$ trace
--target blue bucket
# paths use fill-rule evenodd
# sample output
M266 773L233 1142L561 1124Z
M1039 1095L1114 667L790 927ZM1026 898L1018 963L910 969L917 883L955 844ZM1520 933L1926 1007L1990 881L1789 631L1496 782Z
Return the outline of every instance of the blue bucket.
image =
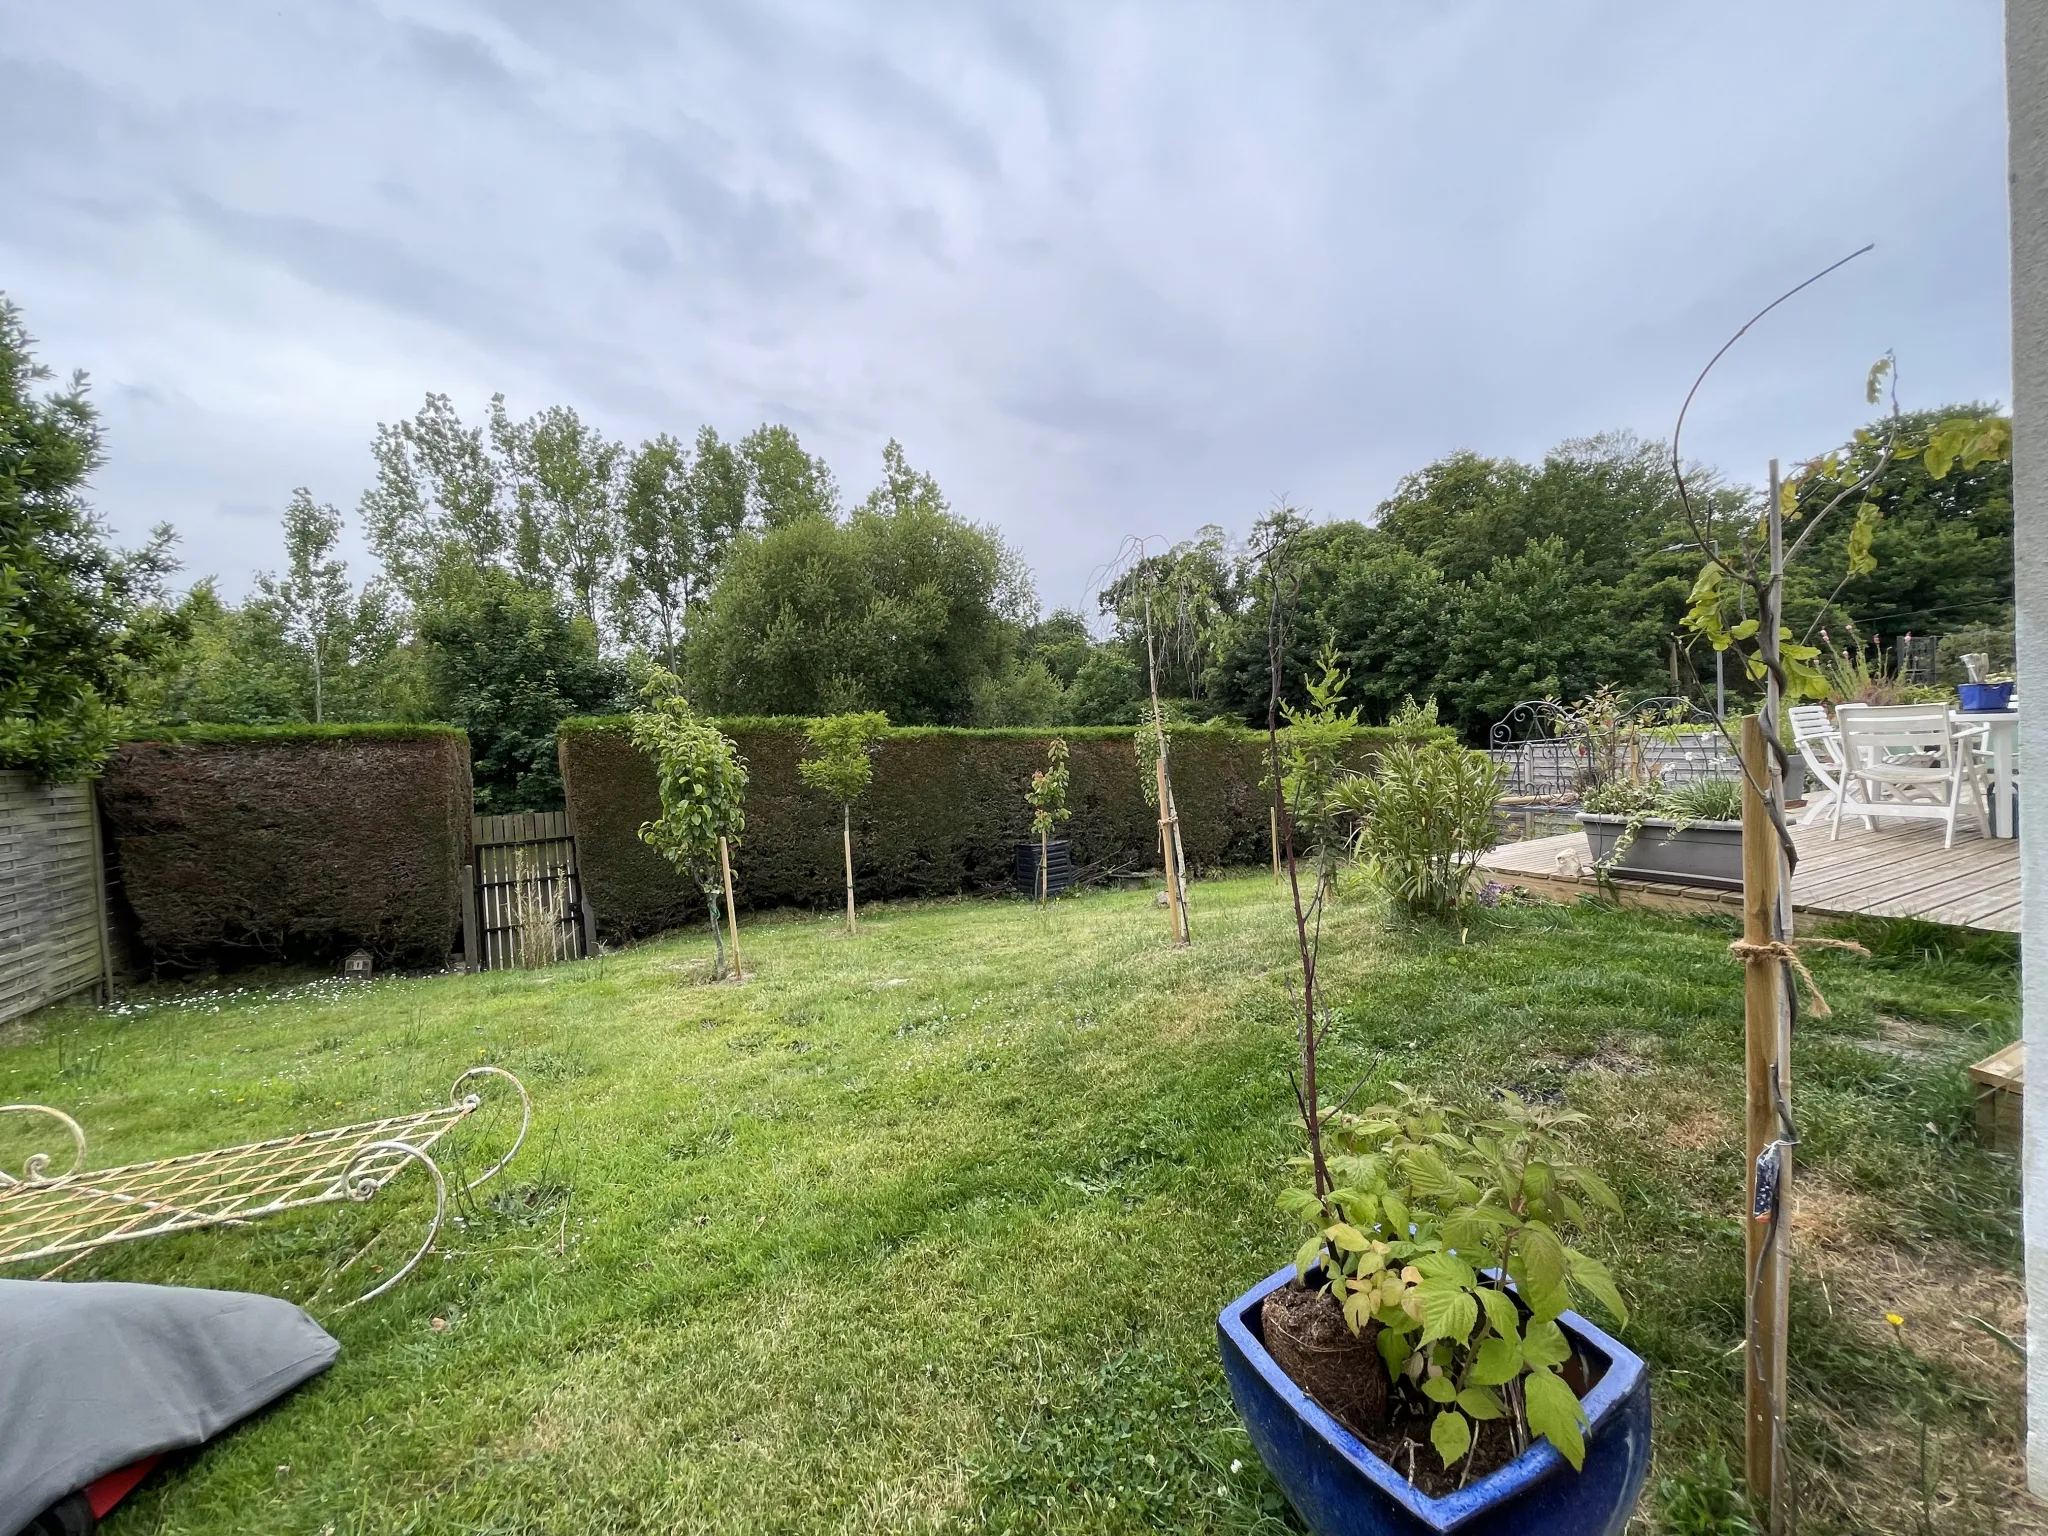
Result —
M2013 682L1998 683L1962 683L1958 689L1962 709L1967 712L1995 713L2009 710L2014 689Z

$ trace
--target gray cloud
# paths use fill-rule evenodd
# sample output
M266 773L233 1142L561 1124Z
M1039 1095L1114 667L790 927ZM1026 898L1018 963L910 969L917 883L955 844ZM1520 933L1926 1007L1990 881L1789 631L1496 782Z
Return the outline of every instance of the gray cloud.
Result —
M850 6L495 3L176 10L117 1L34 11L0 36L0 286L25 307L49 363L94 373L113 451L95 495L129 534L166 515L232 591L278 553L253 509L280 509L294 484L348 507L367 477L370 433L439 388L473 413L499 388L517 411L569 402L622 437L788 420L860 495L893 434L968 516L999 523L1038 568L1047 601L1074 603L1125 532L1177 536L1211 520L1239 529L1282 492L1326 516L1365 516L1403 473L1457 446L1533 457L1564 438L1620 427L1662 436L1696 367L1756 305L1845 250L1874 239L1879 249L1746 342L1696 410L1689 446L1743 477L1841 438L1865 413L1858 386L1871 357L1895 346L1910 404L2007 392L2000 12L1994 0L1616 5L1463 0L1440 6L1059 4ZM1800 70L1759 67L1758 37Z

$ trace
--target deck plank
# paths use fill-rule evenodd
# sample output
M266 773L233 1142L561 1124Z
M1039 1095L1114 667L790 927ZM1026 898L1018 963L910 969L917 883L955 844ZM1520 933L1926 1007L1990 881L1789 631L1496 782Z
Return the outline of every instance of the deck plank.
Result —
M1913 916L1947 924L1996 931L2017 932L2019 920L2019 867L2017 842L1960 830L1954 848L1941 847L1941 829L1933 823L1897 823L1868 832L1851 824L1839 841L1830 841L1826 823L1793 830L1801 858L1792 884L1795 910L1817 916ZM1568 899L1599 889L1583 832L1571 832L1499 846L1480 862L1491 878L1526 883L1542 894ZM1612 887L1627 904L1705 911L1724 910L1737 898L1723 890L1621 880ZM1577 858L1582 871L1574 876L1557 868L1561 853Z

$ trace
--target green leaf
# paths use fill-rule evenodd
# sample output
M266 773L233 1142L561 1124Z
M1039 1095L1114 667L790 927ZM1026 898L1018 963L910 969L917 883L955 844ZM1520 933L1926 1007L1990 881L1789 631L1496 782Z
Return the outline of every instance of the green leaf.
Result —
M1477 1282L1472 1268L1456 1255L1439 1252L1419 1256L1414 1260L1415 1266L1427 1279L1447 1281L1463 1288L1472 1288Z
M1404 1161L1403 1166L1411 1187L1416 1194L1433 1199L1456 1199L1459 1193L1457 1181L1434 1150L1422 1149L1410 1154Z
M1324 1235L1338 1251L1346 1253L1362 1252L1370 1246L1369 1240L1353 1226L1339 1222L1324 1229Z
M1513 1340L1519 1337L1520 1315L1513 1299L1505 1292L1487 1285L1479 1287L1476 1293L1479 1301L1485 1310L1490 1324L1495 1334Z
M1320 1215L1321 1205L1311 1192L1297 1188L1289 1188L1282 1191L1276 1201L1277 1207L1285 1213L1303 1219L1315 1219Z
M1440 1404L1446 1404L1454 1400L1457 1395L1456 1389L1449 1377L1438 1376L1423 1380L1421 1388L1425 1396L1431 1400Z
M1621 1206L1611 1187L1597 1174L1583 1167L1574 1167L1572 1177L1575 1184L1588 1198L1609 1211L1619 1213Z
M1465 1417L1454 1409L1448 1409L1436 1416L1431 1428L1431 1442L1446 1469L1469 1453L1472 1441L1471 1427Z
M1392 1327L1384 1327L1375 1342L1378 1352L1388 1368L1391 1377L1399 1377L1411 1352L1407 1334Z
M1390 1192L1381 1198L1382 1210L1391 1235L1398 1240L1406 1240L1410 1234L1411 1217L1406 1204Z
M1305 1281L1311 1269L1318 1266L1322 1250L1322 1237L1318 1234L1307 1239L1298 1250L1294 1263L1298 1278Z
M1592 1297L1619 1323L1625 1325L1628 1317L1627 1309L1606 1266L1599 1261L1574 1249L1567 1248L1572 1283Z
M1584 1446L1582 1431L1585 1416L1579 1401L1562 1379L1547 1370L1534 1370L1524 1380L1524 1398L1527 1420L1531 1431L1546 1437L1575 1470L1583 1470Z
M1571 1357L1570 1343L1555 1320L1532 1319L1525 1330L1522 1348L1523 1358L1532 1367L1546 1367L1558 1365Z
M1457 1394L1456 1401L1459 1407L1473 1419L1481 1421L1488 1421L1501 1418L1505 1411L1498 1397L1488 1386L1469 1386Z
M1488 1339L1481 1345L1468 1379L1474 1386L1492 1386L1507 1383L1520 1374L1524 1364L1521 1348L1517 1342L1500 1335Z
M1563 1245L1548 1228L1531 1222L1519 1233L1519 1248L1523 1272L1528 1288L1538 1293L1547 1293L1557 1288L1566 1278L1568 1263Z
M1421 1286L1423 1321L1422 1343L1441 1338L1461 1343L1468 1339L1477 1322L1477 1303L1469 1292L1448 1282L1432 1281Z

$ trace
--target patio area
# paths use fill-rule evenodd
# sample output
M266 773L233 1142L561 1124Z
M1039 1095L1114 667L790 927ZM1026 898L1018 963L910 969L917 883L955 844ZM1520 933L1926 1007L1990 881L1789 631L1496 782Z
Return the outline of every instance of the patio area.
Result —
M1792 880L1795 911L1816 916L1912 917L1959 927L2017 933L2020 925L2019 843L2011 838L1989 838L1959 827L1953 848L1943 848L1943 828L1935 822L1890 822L1870 831L1846 826L1839 841L1830 842L1827 824L1793 828L1801 860ZM1599 888L1584 832L1573 832L1500 845L1480 861L1489 879L1567 900ZM1625 903L1683 910L1740 907L1740 892L1687 885L1643 882L1621 877L1613 885Z

